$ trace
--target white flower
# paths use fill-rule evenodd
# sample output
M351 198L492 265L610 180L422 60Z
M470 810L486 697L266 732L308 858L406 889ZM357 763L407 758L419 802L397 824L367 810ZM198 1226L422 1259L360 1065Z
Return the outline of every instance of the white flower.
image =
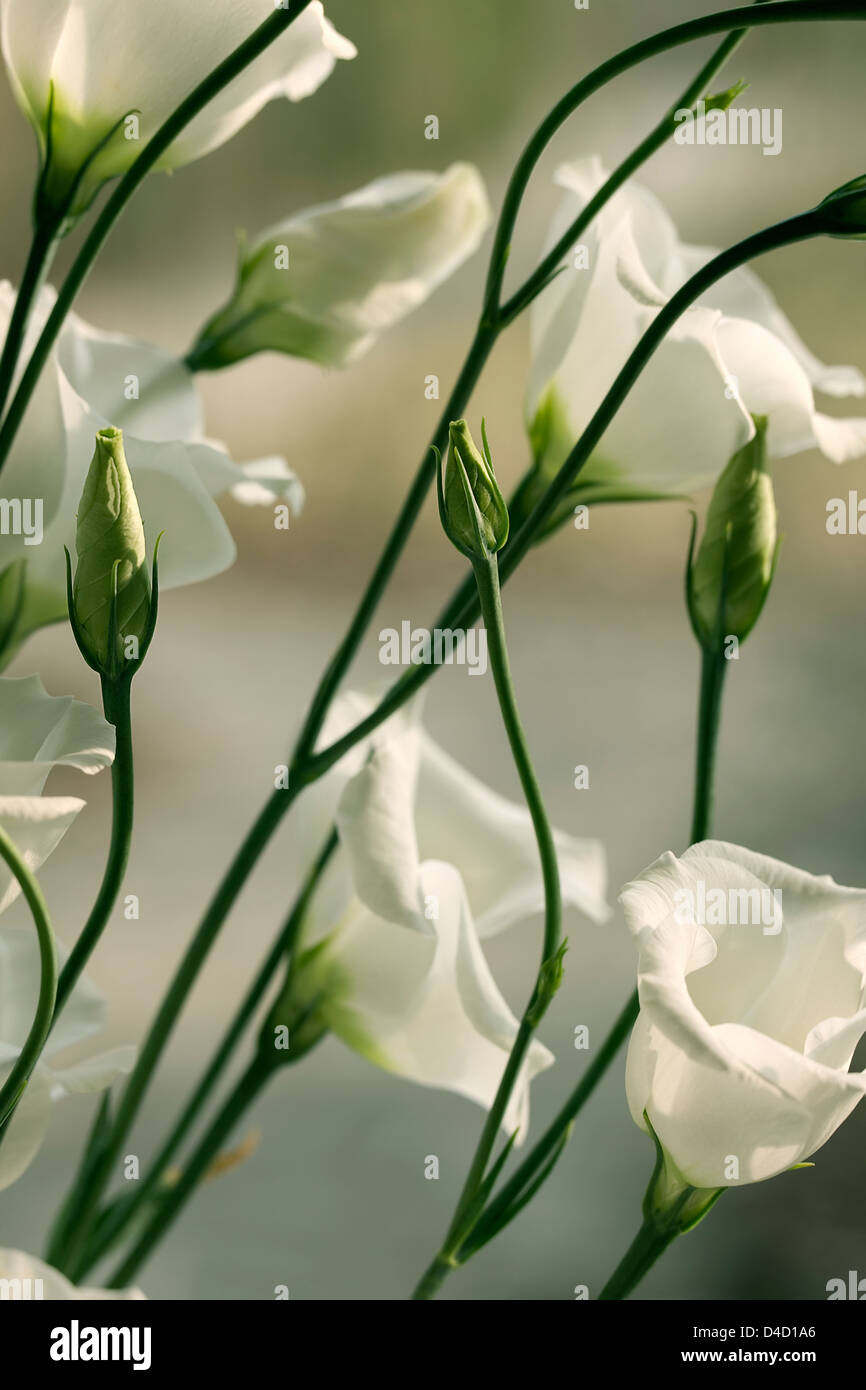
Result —
M242 255L237 285L230 302L207 323L192 354L197 366L220 367L262 350L280 351L330 366L343 366L360 358L383 332L422 304L477 248L490 221L490 207L482 178L474 166L457 162L442 174L409 171L383 177L337 201L310 208L263 232Z
M640 952L638 976L641 1009L629 1047L626 1082L629 1106L636 1123L645 1129L644 1112L679 1173L691 1186L713 1189L766 1179L808 1158L828 1140L857 1104L866 1088L866 1074L848 1071L858 1041L866 1029L866 891L843 886L734 845L708 841L689 848L680 859L667 852L624 889L620 899Z
M145 1300L145 1295L137 1288L118 1291L89 1287L75 1287L62 1273L35 1257L18 1250L0 1249L0 1299L20 1301L43 1300L47 1301L72 1300L116 1300L120 1301Z
M91 1094L109 1087L116 1078L131 1071L135 1058L135 1048L124 1047L65 1066L58 1066L53 1059L69 1047L99 1032L104 1022L105 1008L103 998L86 978L79 979L50 1034L47 1045L0 1140L0 1191L14 1183L31 1163L41 1145L49 1125L53 1102L74 1094ZM40 953L35 931L24 928L0 928L0 1087L6 1079L32 1026L39 989ZM58 952L62 964L66 953Z
M391 718L368 742L357 747L313 789L304 827L308 847L334 814L342 847L315 900L300 944L310 952L298 969L295 1002L313 1004L328 1027L373 1062L417 1082L455 1091L490 1107L518 1024L498 989L486 963L479 940L543 908L543 895L536 848L528 812L487 789L444 753L422 732L414 709ZM598 921L606 919L604 856L599 843L557 834L564 899ZM527 1132L529 1080L554 1060L546 1048L534 1040L503 1122L506 1130ZM360 696L349 696L338 702L322 736L326 744L370 708Z
M86 207L103 182L124 172L179 103L274 12L273 0L145 0L2 0L2 47L15 97L36 130L44 155L48 138L49 99L53 87L50 188L59 201L87 160L92 159L78 193L76 211ZM284 95L294 102L312 94L331 73L337 60L354 58L356 50L325 18L322 4L315 0L262 55L226 87L186 128L162 158L158 167L177 168L222 145L273 99ZM130 114L136 119L109 135ZM95 148L110 135L98 154Z
M866 418L833 419L816 409L814 390L837 397L866 395L866 379L853 367L825 367L806 348L768 290L749 268L741 268L726 277L707 294L707 301L685 313L649 362L580 476L580 482L680 493L711 483L736 451L753 435L752 415L767 415L769 455L783 457L815 447L836 463L866 454ZM659 308L715 251L683 244L659 200L638 183L629 183L613 197L582 237L588 267L579 256L535 301L531 314L532 363L527 398L527 414L539 466L547 476L561 464ZM608 176L595 158L560 167L555 179L565 192L548 241L552 247Z
M0 823L13 841L30 869L35 871L50 854L85 803L73 797L42 797L43 788L51 769L62 764L92 775L110 765L114 758L115 730L90 706L68 697L49 697L38 676L24 678L0 678ZM4 863L0 867L0 913L17 897L21 889Z
M5 535L0 542L0 571L16 560L26 560L24 605L14 633L17 642L41 625L65 619L67 609L64 546L74 549L75 518L97 431L109 425L123 429L126 452L151 551L158 534L166 532L160 553L160 589L207 579L233 564L235 546L215 499L237 491L242 502L274 500L283 495L296 513L304 498L300 484L282 460L268 459L239 468L219 445L205 438L200 402L192 375L180 361L159 349L119 335L100 332L71 314L25 416L3 473L4 497L41 500L44 532L38 545L23 535ZM0 285L0 333L12 312L13 291L6 282ZM54 299L47 290L41 297L29 334L34 339Z

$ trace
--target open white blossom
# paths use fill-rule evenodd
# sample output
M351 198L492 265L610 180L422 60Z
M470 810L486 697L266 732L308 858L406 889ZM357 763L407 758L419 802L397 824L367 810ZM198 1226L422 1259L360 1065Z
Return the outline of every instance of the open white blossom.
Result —
M124 172L165 120L203 79L275 11L271 0L148 0L2 0L2 48L15 97L36 131L43 154L50 145L50 189L59 203L86 165L76 196L75 211L85 208L105 181ZM296 102L314 93L329 76L338 60L355 57L355 46L339 34L325 17L322 4L316 0L189 124L161 158L158 167L172 169L191 162L226 142L270 101L280 96Z
M415 707L389 720L366 745L357 746L312 792L304 839L323 834L329 815L335 815L342 846L305 923L294 1002L312 1005L329 1028L371 1061L419 1083L454 1090L489 1108L517 1031L517 1022L490 974L480 940L542 909L543 895L537 851L528 813L478 782L422 733ZM564 899L597 921L606 920L604 855L598 842L577 840L557 832ZM541 1042L533 1041L503 1122L505 1130L527 1132L530 1080L554 1059ZM322 736L326 743L369 708L362 696L348 696L338 703Z
M197 366L219 368L263 350L278 351L329 366L344 366L359 359L381 335L420 305L475 252L491 220L490 206L481 174L471 164L455 163L443 173L406 171L383 177L335 201L306 209L261 233L242 251L237 283L230 301L206 324L192 353Z
M680 319L646 366L579 477L581 483L679 494L712 483L735 452L753 436L752 415L767 416L770 457L784 457L816 447L836 463L866 454L866 418L833 419L816 408L814 391L837 397L866 395L866 380L857 368L825 366L804 345L766 287L747 266L728 275ZM527 396L527 417L539 469L548 476L562 463L661 305L716 252L682 243L671 219L655 196L637 182L629 182L613 197L582 236L571 265L536 299L531 312L532 361ZM551 247L608 177L598 158L562 165L555 177L564 194L548 239Z
M712 1189L763 1180L811 1157L846 1119L866 1090L866 1073L849 1071L855 1048L866 1028L866 890L838 886L829 875L819 877L735 845L710 840L690 847L680 858L667 852L624 889L620 899L639 950L638 982L641 1009L629 1046L626 1082L629 1106L636 1123L645 1129L644 1112L679 1174L694 1187Z

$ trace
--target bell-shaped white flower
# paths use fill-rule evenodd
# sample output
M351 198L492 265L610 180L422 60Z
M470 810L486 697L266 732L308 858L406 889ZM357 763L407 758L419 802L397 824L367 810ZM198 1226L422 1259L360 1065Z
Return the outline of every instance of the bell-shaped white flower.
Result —
M667 852L624 889L620 900L640 953L638 979L641 1010L629 1046L626 1081L629 1109L638 1126L645 1128L644 1113L684 1181L697 1188L714 1189L767 1179L810 1157L845 1120L866 1090L866 1074L848 1071L856 1046L866 1027L866 890L845 887L735 845L709 840L691 847L679 858Z
M294 1008L312 1007L328 1028L373 1062L417 1082L456 1091L489 1108L519 1026L489 972L479 940L543 908L543 895L537 851L527 811L490 791L441 751L420 729L417 706L392 718L365 744L359 745L312 790L303 833L310 848L331 815L336 818L341 847L315 898L304 928L292 997ZM606 919L604 857L600 845L557 833L564 899L598 921ZM533 1042L502 1124L526 1134L530 1080L553 1060L541 1043ZM353 694L338 702L322 735L326 743L368 711L369 702Z
M104 1001L93 985L83 977L75 986L50 1035L45 1048L0 1142L0 1191L18 1179L35 1157L48 1130L53 1102L74 1094L91 1094L104 1089L133 1068L135 1048L123 1047L64 1066L54 1061L60 1053L102 1030L105 1013ZM32 1025L39 989L40 956L38 942L32 929L0 927L0 1086L4 1082L16 1060ZM59 951L61 962L67 953Z
M459 872L450 864L428 861L414 865L412 903L427 930L407 929L401 902L388 917L371 911L360 898L354 898L329 937L300 964L293 997L296 1006L313 1005L321 1022L368 1061L417 1083L455 1092L490 1108L519 1024L498 989L485 961ZM529 1112L529 1086L533 1077L553 1063L553 1056L538 1040L533 1041L502 1122L507 1134L519 1128L518 1143L525 1139ZM408 887L409 871L404 871L401 882Z
M49 192L58 204L84 166L87 171L78 189L74 211L85 209L104 181L123 173L182 100L274 12L274 0L212 0L206 5L155 0L2 0L2 49L15 96L36 131L43 154L50 149ZM271 100L284 95L294 102L312 94L329 77L337 60L355 57L356 49L329 24L319 0L315 1L191 122L163 156L158 167L173 169L200 157L227 141Z
M296 836L303 862L309 862L332 821L337 820L343 850L326 874L312 909L311 921L326 927L341 916L351 896L356 893L372 911L422 931L424 918L417 900L417 865L428 858L456 865L461 875L480 938L487 938L544 909L544 893L537 846L528 809L490 789L435 743L421 725L421 701L413 701L356 746L306 793L307 810ZM563 903L599 923L608 920L606 857L601 842L555 830ZM351 691L333 703L319 743L326 747L371 712L375 701ZM377 759L374 785L378 801L368 794L370 753L390 750L394 755Z
M96 774L114 761L115 729L90 706L68 697L50 697L38 676L24 678L0 678L0 824L13 841L30 869L35 871L50 854L85 803L73 797L42 797L42 792L49 773L57 766L73 767L87 774ZM0 913L17 897L21 889L4 863L0 867Z
M866 379L853 367L826 367L806 348L768 290L751 270L743 267L721 280L701 303L683 315L644 370L580 476L581 485L680 493L712 483L736 451L752 437L752 415L768 417L768 453L778 458L815 447L839 463L866 453L866 418L834 419L817 410L815 390L837 397L866 395ZM538 467L548 476L561 464L659 308L715 251L683 244L667 212L648 190L631 181L611 199L583 236L571 263L536 300L531 311L532 362L527 397L527 417ZM608 177L597 158L560 167L555 180L565 192L548 240L551 247Z
M17 642L42 625L66 618L66 582L64 545L73 551L76 514L97 431L112 426L123 429L126 452L150 547L161 532L166 533L160 554L160 588L170 588L211 577L234 563L235 545L215 499L230 494L245 502L285 501L296 514L303 503L303 489L283 460L269 459L245 466L235 465L222 447L205 437L200 401L191 372L171 354L120 335L100 332L71 314L25 416L3 475L5 497L40 500L42 511L41 538L9 533L0 539L0 572L19 560L26 561L24 599L14 635ZM7 282L0 285L0 332L12 312L13 292ZM29 333L36 335L54 299L47 290L40 298Z
M443 173L403 172L380 178L337 201L310 208L261 233L242 253L237 282L232 298L205 326L190 357L198 367L221 367L263 350L279 351L329 366L344 366L362 356L382 333L422 304L477 248L492 216L483 180L475 166L457 162Z
M119 1291L73 1285L64 1275L38 1258L21 1251L10 1249L0 1249L0 1287L3 1291L2 1297L7 1300L20 1301L112 1300L117 1301L144 1300L145 1296L137 1287Z

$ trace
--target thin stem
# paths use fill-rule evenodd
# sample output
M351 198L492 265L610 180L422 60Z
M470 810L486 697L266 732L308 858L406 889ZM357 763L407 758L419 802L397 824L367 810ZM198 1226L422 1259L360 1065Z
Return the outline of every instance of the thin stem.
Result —
M10 837L0 826L0 854L18 883L32 915L38 939L40 954L40 979L38 999L33 1022L18 1057L0 1091L0 1137L24 1090L43 1050L52 1022L57 981L56 945L47 906L37 881Z
M413 1295L417 1299L433 1297L435 1279L443 1280L466 1234L467 1214L476 1202L499 1131L533 1035L553 991L546 992L546 972L552 965L560 944L562 908L560 878L554 838L524 734L510 670L502 610L496 556L476 562L475 573L488 642L491 665L505 731L533 825L541 861L545 903L543 944L538 975L485 1124L442 1249Z
M235 1048L260 1004L278 967L292 952L312 897L338 845L337 831L332 831L308 873L297 899L272 945L213 1057L157 1155L150 1163L147 1175L137 1188L134 1201L118 1206L99 1229L98 1234L90 1243L85 1257L71 1275L76 1281L81 1279L119 1237L159 1185L169 1164L179 1150L233 1056Z
M103 245L134 192L189 123L231 82L272 44L307 7L311 0L291 0L286 9L277 8L258 28L203 80L164 122L120 180L97 217L61 287L56 302L27 365L0 431L0 470L4 466L26 410L61 328Z
M108 1282L108 1288L122 1288L129 1284L142 1264L174 1220L220 1150L224 1142L249 1107L259 1095L279 1065L265 1055L257 1052L231 1092L184 1169L177 1183L166 1193L150 1223Z
M128 863L133 829L134 811L134 770L130 704L131 682L128 678L113 682L103 677L102 688L105 714L116 729L116 748L112 771L112 828L108 856L99 892L86 922L61 972L55 1009L55 1019L60 1015L107 925L121 888Z
M487 1206L472 1233L461 1249L461 1260L465 1260L479 1249L511 1219L510 1213L538 1173L553 1155L631 1032L640 1008L636 989L614 1023L593 1060L565 1104L498 1194Z
M71 1265L81 1256L92 1217L136 1116L139 1106L177 1021L182 1008L213 945L219 930L239 894L247 876L248 864L255 861L270 839L283 814L283 799L292 799L297 792L289 789L273 793L240 847L210 907L187 949L141 1048L136 1065L124 1089L116 1116L99 1161L90 1175L87 1189L77 1213L77 1228L68 1242L66 1262Z
M696 843L707 838L711 832L716 758L725 674L728 664L719 645L713 648L703 648L699 705L693 813L690 843Z
M30 248L0 358L0 419L5 409L25 338L32 309L46 279L59 244L63 217L59 215L43 213L36 223Z
M679 1233L675 1228L660 1229L654 1222L647 1220L642 1225L635 1239L611 1277L600 1293L599 1301L624 1300L642 1279Z

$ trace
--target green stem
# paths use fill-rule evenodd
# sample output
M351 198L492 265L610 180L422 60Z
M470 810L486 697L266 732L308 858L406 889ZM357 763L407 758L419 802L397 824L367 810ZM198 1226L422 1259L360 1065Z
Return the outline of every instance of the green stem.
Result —
M460 1249L461 1261L465 1260L485 1244L511 1220L517 1206L541 1169L550 1161L579 1114L631 1032L639 1011L638 993L634 990L588 1068L562 1108L495 1198L487 1206L469 1238Z
M114 682L102 678L102 689L105 714L116 730L116 748L112 771L112 829L108 856L99 892L86 922L61 972L55 1009L55 1019L60 1015L106 927L122 886L129 858L134 818L134 769L130 706L131 682L127 677Z
M714 649L703 648L699 705L693 813L690 841L693 844L706 839L711 832L716 756L719 732L724 680L728 664L719 643Z
M631 1246L599 1295L599 1300L622 1300L628 1296L673 1241L679 1233L675 1228L660 1229L653 1221L645 1220Z
M265 806L240 847L210 907L187 949L141 1048L136 1065L123 1091L117 1113L101 1157L89 1177L88 1187L77 1213L77 1228L67 1245L66 1262L71 1266L82 1256L87 1234L103 1190L111 1175L146 1091L183 1006L212 947L221 926L239 894L247 876L247 864L256 859L270 839L283 814L282 800L293 798L297 791L283 790L275 793Z
M498 1088L484 1127L443 1246L413 1295L415 1299L431 1298L453 1263L454 1258L467 1234L467 1217L476 1203L503 1118L531 1041L552 992L547 992L545 971L552 963L560 947L562 907L559 871L553 834L523 731L507 651L496 556L476 562L475 575L487 637L491 667L507 738L533 825L541 861L545 903L543 944L539 969L532 995L522 1018Z
M184 1169L178 1181L165 1195L145 1231L121 1263L108 1283L109 1288L127 1287L139 1268L174 1220L234 1128L248 1108L259 1095L279 1065L265 1055L257 1052L229 1095Z
M298 897L207 1068L157 1155L150 1163L147 1175L137 1188L134 1201L118 1207L99 1229L98 1237L90 1241L84 1260L70 1274L78 1282L117 1240L159 1185L169 1164L179 1150L233 1056L236 1047L263 998L278 967L292 952L312 897L338 845L337 831L332 831L308 873Z
M32 309L48 275L59 242L63 216L43 214L36 223L30 248L0 358L0 419L5 409L25 338Z
M51 1028L57 984L57 964L55 940L47 907L37 881L11 839L0 826L0 854L18 883L32 915L38 938L40 954L40 982L36 1011L29 1033L13 1066L0 1091L0 1137L22 1094L39 1059Z
M0 431L0 470L4 466L40 376L65 320L101 249L132 195L189 123L248 66L266 50L308 6L311 0L291 0L286 9L278 9L202 81L165 121L120 180L101 210L68 273L16 391Z

